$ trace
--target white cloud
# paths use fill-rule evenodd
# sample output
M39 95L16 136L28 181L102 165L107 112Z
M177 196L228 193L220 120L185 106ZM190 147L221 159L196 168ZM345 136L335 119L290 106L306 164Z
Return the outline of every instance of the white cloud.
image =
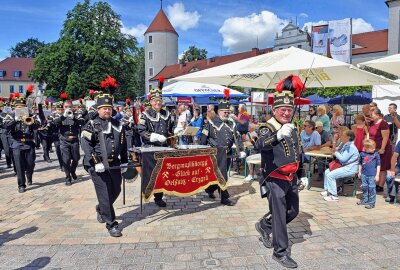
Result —
M137 24L139 25L129 28L130 27L125 27L121 21L122 26L121 31L122 33L131 35L135 37L138 41L139 42L143 42L144 40L144 34L148 27L147 26L142 24Z
M193 28L197 26L200 18L202 16L196 11L192 12L186 11L183 3L176 3L171 6L167 6L167 13L170 21L174 28L178 28L184 31Z
M307 13L300 13L298 16L298 17L303 18L308 18L309 17Z
M360 18L355 18L357 19L352 19L352 33L354 34L366 32L374 31L374 30L373 26L369 23L367 23L364 19ZM304 24L303 28L303 30L306 25L307 27L309 32L311 32L311 26L314 25L314 26L321 25L327 25L328 23L328 21L320 21L316 22L308 22Z
M364 19L360 18L357 18L352 20L352 33L354 34L366 32L374 31L374 30L373 26L369 23L367 23Z
M244 51L257 46L257 35L258 37L258 44L260 48L272 46L277 32L281 33L282 28L287 25L288 21L280 18L275 14L269 11L265 10L258 14L254 13L245 17L234 17L226 19L218 32L223 35L223 46L227 47L229 51L234 52Z

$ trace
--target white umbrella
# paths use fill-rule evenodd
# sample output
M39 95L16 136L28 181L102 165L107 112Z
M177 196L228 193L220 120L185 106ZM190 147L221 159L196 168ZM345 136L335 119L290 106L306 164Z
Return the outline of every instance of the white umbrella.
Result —
M230 89L224 86L213 84L207 84L203 83L191 82L180 81L166 86L162 88L162 93L164 97L224 97L224 89L229 89L230 97L235 98L245 98L249 96L233 89Z
M365 62L358 64L361 66L366 66L381 70L395 75L400 77L400 54L395 54L397 55L393 55L373 60Z
M275 88L275 84L290 74L298 75L304 81L308 75L306 87L327 87L350 86L357 86L381 84L393 84L393 81L384 78L358 68L349 64L293 47L287 49L276 51L223 65L216 67L188 74L172 79L182 81L205 82L226 85L259 88Z

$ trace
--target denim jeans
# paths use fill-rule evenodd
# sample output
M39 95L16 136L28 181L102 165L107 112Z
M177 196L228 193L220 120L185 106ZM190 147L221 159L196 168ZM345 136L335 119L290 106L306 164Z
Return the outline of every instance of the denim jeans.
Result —
M388 191L388 195L390 198L394 198L397 194L399 189L399 184L394 182L394 177L387 175L386 178L386 182ZM396 170L395 176L400 176L400 171L397 167Z
M362 201L367 203L371 205L375 205L376 197L376 189L375 176L368 176L363 174L361 175L362 189L363 193L363 197Z
M337 196L337 188L336 181L337 179L346 177L353 176L357 173L357 163L352 164L348 165L341 167L332 171L329 170L329 168L325 170L324 181L324 190L328 191L331 195L336 196Z

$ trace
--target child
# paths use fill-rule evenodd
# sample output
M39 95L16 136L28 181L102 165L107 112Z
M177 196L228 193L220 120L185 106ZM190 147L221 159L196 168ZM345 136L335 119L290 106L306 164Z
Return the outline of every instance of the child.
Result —
M380 167L380 156L377 151L375 151L376 144L373 140L369 139L363 140L365 151L360 153L358 177L361 178L362 184L363 196L361 200L356 205L365 205L365 208L370 209L375 208L376 194L376 186L375 181L379 181Z
M363 151L363 143L364 139L369 139L369 135L368 128L365 122L365 117L362 115L360 114L356 116L355 120L355 124L352 128L355 134L355 138L354 143L360 153L361 152Z

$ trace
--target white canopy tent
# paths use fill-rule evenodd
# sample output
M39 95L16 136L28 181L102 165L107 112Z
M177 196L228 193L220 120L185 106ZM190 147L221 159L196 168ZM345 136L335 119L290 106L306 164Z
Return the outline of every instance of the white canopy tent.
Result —
M365 62L358 64L361 66L366 66L381 70L395 75L400 77L400 54L395 54L397 55L393 55L373 60Z
M379 109L381 109L382 113L385 115L389 113L388 110L388 105L391 103L395 103L399 106L398 113L400 110L400 106L399 102L400 98L400 85L374 85L372 89L372 97L373 101L377 103ZM396 80L397 83L400 83L400 80Z
M291 74L297 75L304 81L308 75L306 87L326 87L349 86L360 86L380 84L394 84L394 82L385 78L360 69L352 65L294 47L287 49L276 51L242 60L208 69L188 74L172 79L180 81L205 82L232 86L237 86L259 88L275 88L276 83Z

